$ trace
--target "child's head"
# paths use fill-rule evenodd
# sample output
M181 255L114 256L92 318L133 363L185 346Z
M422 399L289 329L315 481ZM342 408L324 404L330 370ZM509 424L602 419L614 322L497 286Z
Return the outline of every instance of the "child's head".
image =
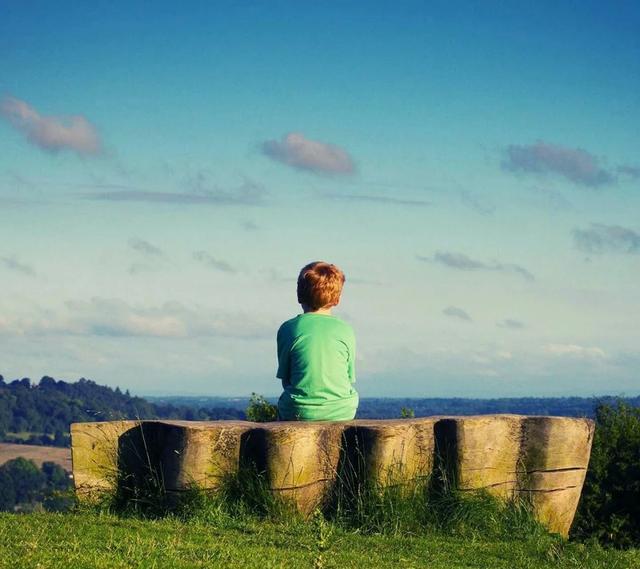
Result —
M335 265L321 261L317 261L308 264L302 268L299 274L297 284L297 293L298 301L301 305L306 306L311 310L317 310L323 308L329 308L335 306L339 303L340 297L345 280L344 273Z

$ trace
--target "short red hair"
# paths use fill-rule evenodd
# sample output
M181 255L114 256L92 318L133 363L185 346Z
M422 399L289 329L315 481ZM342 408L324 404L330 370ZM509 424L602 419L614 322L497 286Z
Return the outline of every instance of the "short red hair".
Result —
M345 280L345 274L335 265L321 261L317 261L308 264L302 268L299 274L297 282L297 292L298 302L307 306L313 310L338 305Z

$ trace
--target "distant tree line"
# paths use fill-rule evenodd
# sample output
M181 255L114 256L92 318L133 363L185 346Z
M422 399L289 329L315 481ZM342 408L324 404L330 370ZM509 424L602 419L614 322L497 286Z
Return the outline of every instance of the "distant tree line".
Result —
M518 398L475 399L465 398L362 398L358 409L357 418L363 419L394 418L399 416L402 408L413 412L416 418L439 415L458 415L499 414L503 413L529 415L578 417L594 418L598 405L615 405L620 398L614 397L557 397L551 398L524 397ZM631 406L640 407L640 396L623 399Z
M43 462L41 469L32 461L19 457L0 465L0 511L20 511L27 512L42 508L51 511L62 511L70 508L74 501L71 491L71 480L69 474L58 464L51 462Z
M155 404L140 397L131 396L128 390L123 392L118 388L113 389L83 378L75 382L56 381L53 377L45 376L36 384L28 378L18 379L7 383L0 375L0 441L6 442L69 446L69 425L74 422L83 422L125 419L152 419L157 418L195 420L244 419L244 411L232 408L220 407L207 409L175 405L171 403Z
M69 423L126 419L174 419L195 420L246 419L246 408L253 402L247 398L185 397L144 398L130 395L129 391L103 386L84 378L74 382L57 381L46 375L37 383L25 378L7 382L0 374L0 441L9 442L65 446L69 445ZM594 417L598 405L615 404L618 399L610 397L592 398L575 397L549 398L520 398L477 399L457 398L362 398L356 418L365 419L397 418L403 408L417 417L437 415L463 415L497 413L511 413L529 415L549 415L583 417ZM640 396L624 399L632 407L640 407ZM270 398L263 398L265 402L274 403Z
M387 398L361 397L356 419L384 419L399 418L404 407L406 413L412 413L416 417L455 415L497 414L504 413L528 415L582 417L594 418L597 406L603 404L615 405L621 398L608 396L601 397L531 397L480 399L464 398ZM183 407L202 408L228 407L243 412L253 403L249 397L236 397L232 398L200 396L165 396L163 397L147 397L150 402L164 404L171 404ZM640 407L640 397L623 398L630 406ZM264 396L264 400L273 405L277 398Z

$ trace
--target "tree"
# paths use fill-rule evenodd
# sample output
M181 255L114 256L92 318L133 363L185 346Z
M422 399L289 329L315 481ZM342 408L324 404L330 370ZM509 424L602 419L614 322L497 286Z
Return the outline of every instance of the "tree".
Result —
M270 403L264 396L252 393L249 405L246 410L246 416L249 421L262 422L268 422L277 420L278 413L277 406Z
M0 511L13 511L16 503L16 495L12 476L0 467Z
M63 447L68 446L69 442L68 437L60 430L56 430L53 442L53 445L57 447Z
M55 389L57 383L55 379L49 376L43 376L40 381L38 385L39 388L44 389Z
M596 426L590 462L573 532L575 536L585 538L593 536L602 542L618 546L627 547L640 545L640 410L620 400L615 406L607 404L599 405L596 410Z
M0 471L2 471L12 479L15 492L15 503L28 503L34 501L40 494L46 478L33 461L18 457L7 462L0 467Z
M42 464L42 473L44 474L48 488L52 490L66 490L69 486L69 477L64 469L59 465L53 462L47 461Z

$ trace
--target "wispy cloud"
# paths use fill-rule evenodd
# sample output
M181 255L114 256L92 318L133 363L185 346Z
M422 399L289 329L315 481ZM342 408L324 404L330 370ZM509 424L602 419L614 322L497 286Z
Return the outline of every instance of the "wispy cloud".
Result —
M495 212L496 208L495 204L486 196L473 193L467 190L462 190L459 195L462 202L475 211L483 215L489 215Z
M221 204L263 205L267 192L264 186L249 179L245 178L240 185L234 188L225 188L221 187L211 179L212 175L202 168L185 179L184 185L186 190L191 195L202 196L208 199L216 200Z
M130 265L128 269L128 273L132 275L138 275L143 273L154 272L160 268L158 266L147 263L142 262L135 262Z
M438 251L432 257L416 256L419 260L427 262L434 262L453 269L465 271L493 271L516 274L529 281L535 280L534 275L521 265L510 263L504 263L496 261L486 262L475 260L462 253L458 253L442 251Z
M137 238L131 238L129 241L129 246L136 251L144 255L154 257L162 256L163 254L162 250L145 240Z
M472 321L471 316L463 309L458 307L452 306L447 306L442 312L446 315L453 318L465 321Z
M250 220L246 220L242 222L241 223L241 227L246 231L250 232L259 230L260 228L256 223Z
M237 272L235 268L225 261L216 258L204 251L195 251L193 254L194 259L200 262L209 268L214 269L218 271L229 273L235 273Z
M618 173L629 178L636 179L640 178L640 167L636 166L628 165L622 165L617 168Z
M309 139L299 133L292 132L277 140L268 140L262 143L261 149L263 154L272 159L297 169L305 170L317 173L339 175L352 175L355 171L355 164L347 151L335 145Z
M507 319L500 321L497 325L500 327L515 330L519 330L525 328L525 324L521 321L514 319Z
M5 97L0 104L0 113L15 129L24 134L29 142L46 151L53 152L64 150L72 151L82 156L99 155L102 151L102 144L96 128L84 117L80 115L64 116L43 116L35 108L25 101L12 97Z
M606 354L604 350L598 347L589 347L573 344L549 344L543 347L545 352L553 356L578 358L583 359L601 359L606 357Z
M530 191L526 200L525 203L556 212L563 210L571 210L573 207L572 203L561 193L550 188L542 186L534 186L529 188Z
M34 181L23 175L19 173L12 171L8 171L6 174L8 180L11 186L15 189L19 191L26 191L30 192L37 191L38 187Z
M386 196L359 194L326 194L322 196L327 199L337 200L356 201L368 202L392 205L408 206L413 207L428 207L432 205L431 202L424 200L408 199Z
M21 262L14 257L0 257L0 262L6 269L20 273L27 276L35 276L35 270L30 266L26 264Z
M609 252L616 252L630 254L636 254L640 253L640 233L628 228L616 225L609 225L593 223L588 229L574 229L573 234L575 244L577 248L587 253L594 254L599 254Z
M506 157L502 164L503 168L508 171L538 174L555 174L563 177L576 184L591 187L597 187L613 183L615 179L611 172L601 166L597 157L583 149L565 147L541 141L531 145L511 145L506 148Z
M136 275L147 272L152 272L158 270L162 262L165 258L164 252L159 248L147 241L139 238L130 238L129 245L138 255L138 259L131 264L128 270L129 274Z
M111 191L81 194L81 198L89 200L120 202L133 202L164 203L180 205L190 205L207 204L223 206L259 206L265 204L266 190L260 185L250 182L245 182L236 189L226 190L218 188L204 189L197 189L184 192L165 192L138 190Z
M202 306L187 306L177 301L170 301L158 306L133 306L122 300L95 297L88 301L67 301L61 309L41 310L29 316L13 317L7 314L0 315L0 335L54 335L169 338L190 338L214 336L254 339L270 337L273 332L274 323L262 316L213 310Z

